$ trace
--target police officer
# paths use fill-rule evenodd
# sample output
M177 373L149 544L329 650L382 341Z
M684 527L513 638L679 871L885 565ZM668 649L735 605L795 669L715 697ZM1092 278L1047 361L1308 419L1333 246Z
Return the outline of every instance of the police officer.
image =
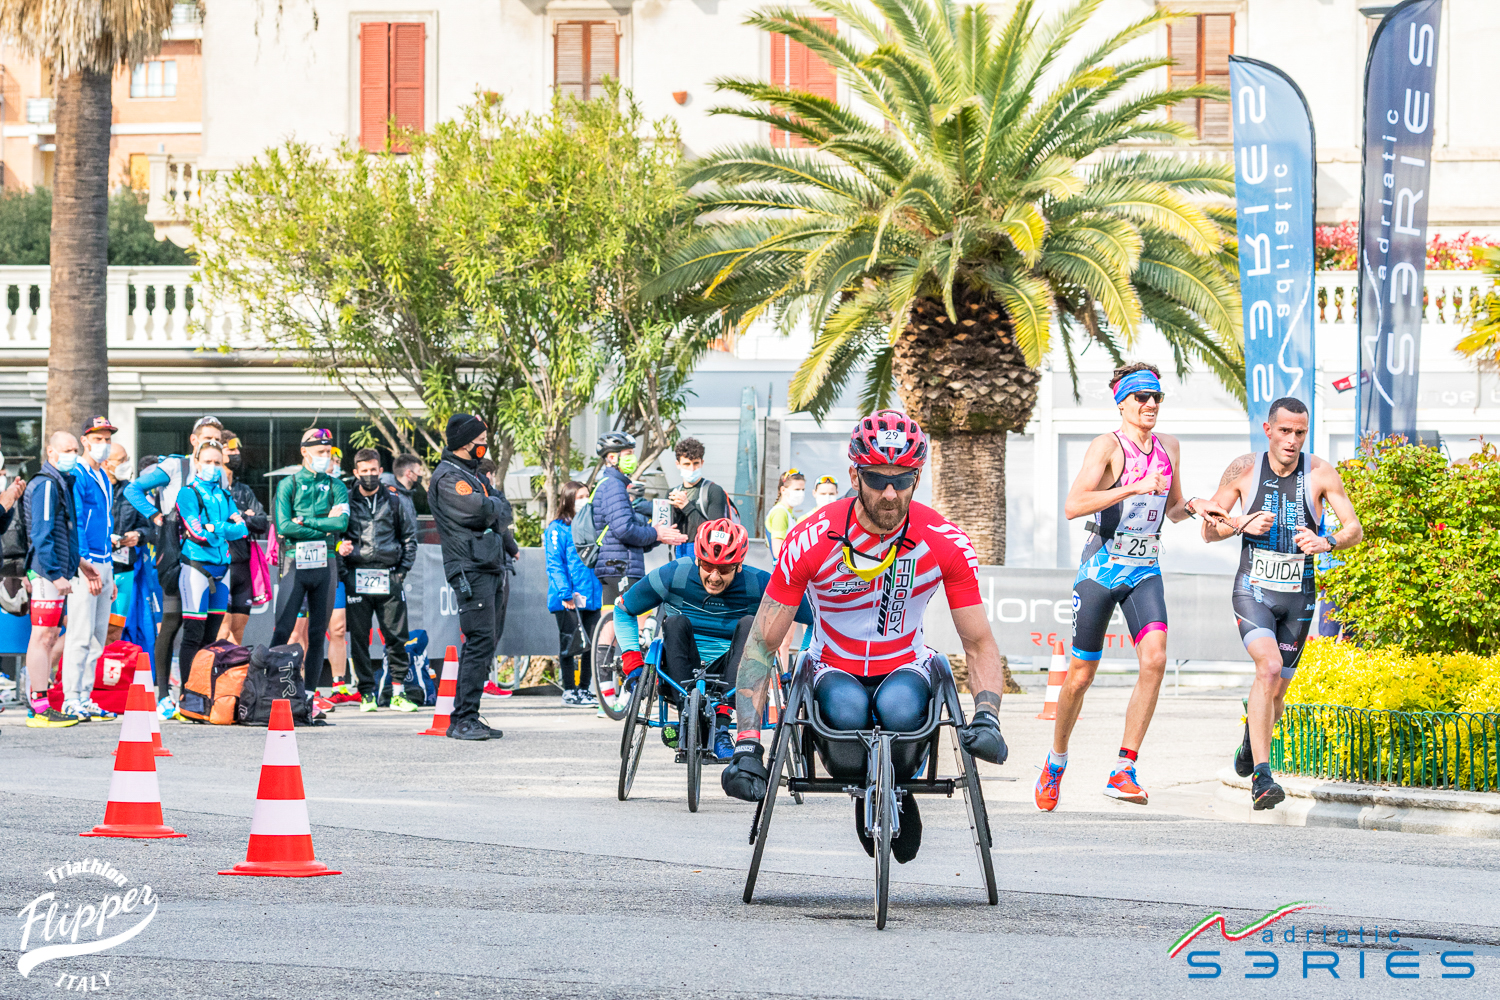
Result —
M447 735L455 739L482 740L502 737L503 733L484 724L478 717L480 699L493 663L498 636L496 619L504 565L504 532L514 523L511 505L478 470L487 450L487 427L476 415L455 413L446 426L446 448L432 475L427 491L429 506L440 536L445 576L458 598L459 624L465 638L460 658L455 703Z

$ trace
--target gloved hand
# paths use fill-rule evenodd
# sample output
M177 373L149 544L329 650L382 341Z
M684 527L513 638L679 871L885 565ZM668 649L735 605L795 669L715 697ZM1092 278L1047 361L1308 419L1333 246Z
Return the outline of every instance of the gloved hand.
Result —
M960 737L963 748L974 757L995 764L1004 764L1008 756L1008 748L1000 730L998 720L994 714L987 710L979 710L972 717L968 725L963 728Z
M625 670L626 677L628 677L634 674L642 668L644 664L644 657L642 652L638 650L627 650L622 653L621 659Z
M721 772L721 785L728 796L750 802L757 802L763 800L768 787L769 774L764 763L764 751L759 741L749 738L738 740L731 762Z

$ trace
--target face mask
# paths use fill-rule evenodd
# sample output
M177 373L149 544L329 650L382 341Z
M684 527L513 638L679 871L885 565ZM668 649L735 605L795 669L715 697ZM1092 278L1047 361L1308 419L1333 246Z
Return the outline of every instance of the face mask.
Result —
M328 471L331 460L331 456L313 456L310 462L312 470L318 473L324 473Z
M218 466L210 465L202 465L198 470L198 478L207 483L213 483L218 481L220 477L220 470Z
M627 475L633 474L637 467L637 460L634 453L621 453L618 463L619 470Z
M64 453L59 455L54 464L57 469L65 473L69 473L73 471L77 464L79 456L75 453Z
M100 441L91 444L89 453L92 460L96 463L101 463L107 458L111 447L110 443Z
M821 507L837 499L837 493L827 494L829 493L814 493L814 502L816 507Z
M474 445L473 456L476 460L484 458L487 452L487 445L483 444Z
M115 467L112 478L118 482L126 482L133 479L133 468L129 462L121 462Z
M379 488L380 480L379 474L365 475L357 477L361 487L367 491L374 491Z
M225 457L225 466L233 472L237 473L241 470L243 463L243 458L241 454L236 453Z
M685 467L679 466L678 469L683 484L690 486L694 484L700 480L702 476L702 467L691 469Z
M787 506L793 508L800 506L803 502L805 497L805 490L789 490L784 493L784 500Z

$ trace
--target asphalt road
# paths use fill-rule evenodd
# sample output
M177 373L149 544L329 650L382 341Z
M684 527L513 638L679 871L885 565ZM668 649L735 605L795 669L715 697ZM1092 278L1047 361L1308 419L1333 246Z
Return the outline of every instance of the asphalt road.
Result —
M960 801L924 798L922 855L895 872L890 922L882 933L872 926L872 863L856 845L848 799L818 796L799 807L782 798L754 905L741 904L751 807L722 798L711 770L702 811L686 812L683 771L660 744L650 745L630 803L615 801L618 726L540 698L512 699L487 711L507 736L475 745L415 735L427 717L337 711L333 728L297 731L317 855L344 875L306 880L230 878L213 874L243 858L265 731L167 724L160 780L167 821L188 838L163 841L79 839L102 818L118 725L97 722L63 731L27 731L12 712L0 716L0 825L4 839L0 905L14 915L47 890L80 902L109 888L92 875L51 883L44 872L64 861L98 857L161 895L157 915L140 935L104 953L44 962L25 979L16 973L21 919L0 940L0 998L49 996L90 981L101 994L146 998L335 997L1063 997L1336 996L1493 996L1500 973L1500 848L1490 841L1370 832L1253 826L1212 799L1212 776L1237 738L1239 695L1164 695L1140 768L1154 803L1142 809L1098 795L1118 740L1126 690L1101 689L1086 703L1058 815L1039 815L1028 799L1051 726L1035 719L1040 697L1008 697L1002 716L1012 761L986 771L1001 903L986 906ZM1216 910L1233 931L1276 907L1301 900L1317 905L1273 924L1275 944L1227 943L1212 929L1187 950L1220 951L1221 976L1199 981L1171 943ZM1279 964L1272 983L1248 982L1246 950L1272 951ZM1443 980L1442 952L1475 951L1473 978ZM1314 968L1303 978L1304 951L1337 954L1340 979ZM1386 960L1416 963L1417 980L1391 979ZM1364 927L1367 944L1337 944L1337 931Z

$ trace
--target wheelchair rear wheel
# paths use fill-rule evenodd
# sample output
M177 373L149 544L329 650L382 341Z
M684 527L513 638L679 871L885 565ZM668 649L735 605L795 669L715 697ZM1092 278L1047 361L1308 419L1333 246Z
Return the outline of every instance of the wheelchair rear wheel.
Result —
M954 736L955 754L964 777L964 799L977 857L984 879L989 905L998 905L998 895L992 859L992 838L976 764L972 756L962 749L955 732Z
M785 768L789 749L795 735L795 729L788 723L786 715L778 720L771 745L769 774L765 796L757 807L749 840L755 846L742 898L746 904L752 902L759 869L768 837L776 797Z
M682 743L687 766L688 806L690 812L697 813L701 789L703 728L702 724L703 702L703 693L695 686L690 692L684 713L684 732Z
M642 671L638 682L633 692L622 736L622 751L617 796L620 801L627 801L643 751L644 744L650 731L649 723L656 696L656 689L653 666L647 665Z
M771 696L776 707L779 727L781 716L787 712L789 682L788 676L778 670L771 686ZM790 761L789 778L806 778L808 773L800 740L793 736L789 738ZM796 804L801 805L804 801L802 793L793 791L790 796Z

